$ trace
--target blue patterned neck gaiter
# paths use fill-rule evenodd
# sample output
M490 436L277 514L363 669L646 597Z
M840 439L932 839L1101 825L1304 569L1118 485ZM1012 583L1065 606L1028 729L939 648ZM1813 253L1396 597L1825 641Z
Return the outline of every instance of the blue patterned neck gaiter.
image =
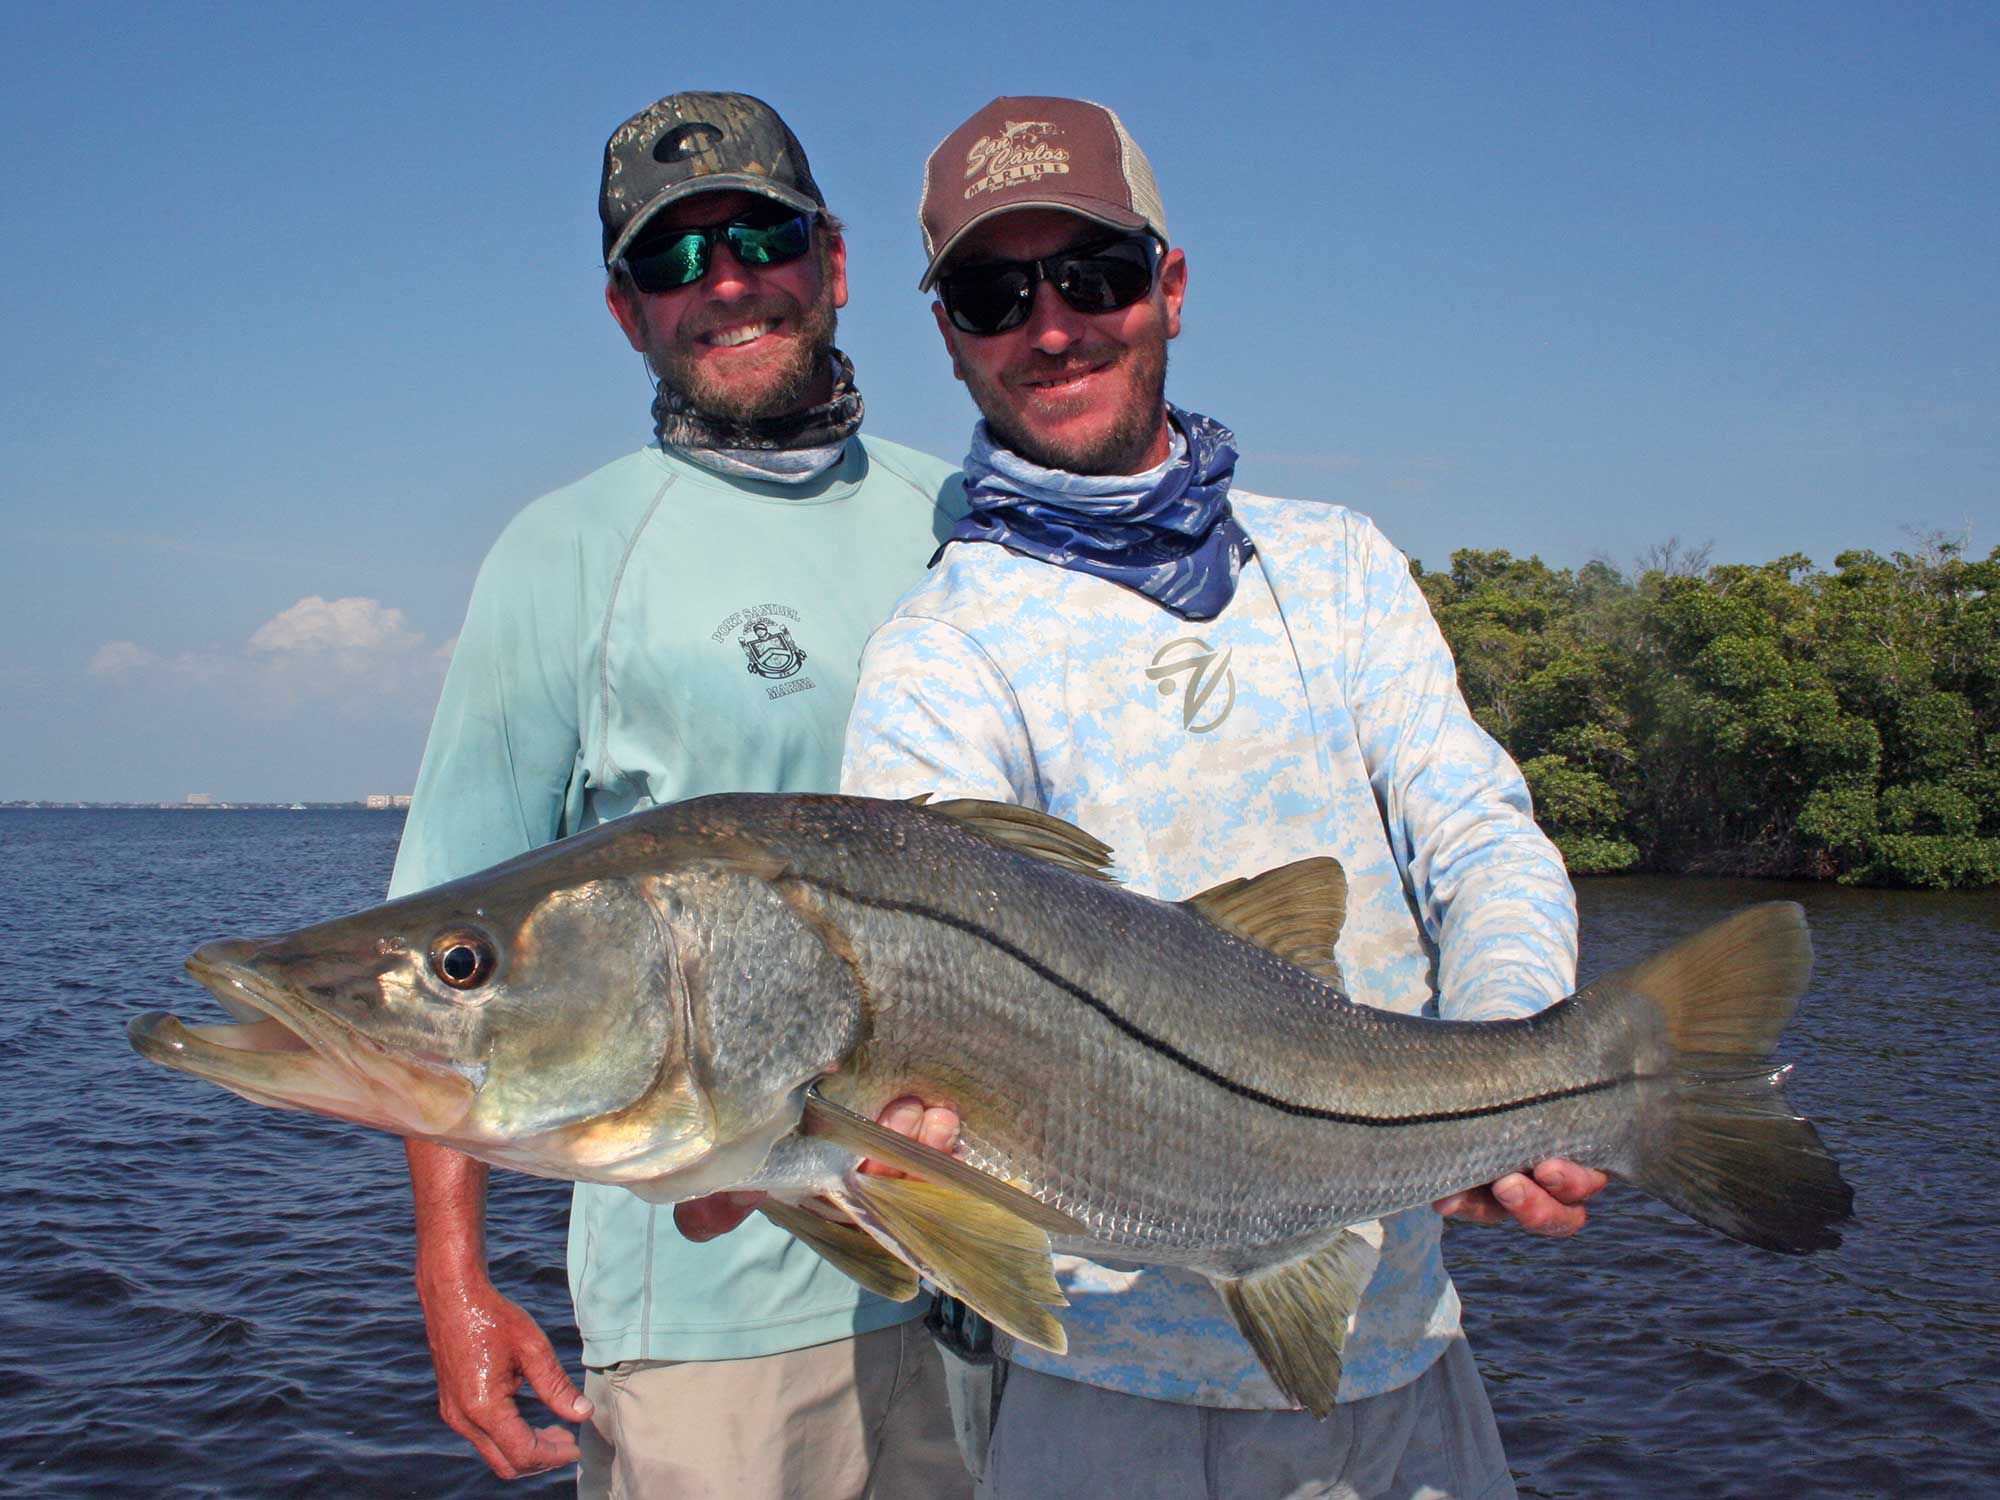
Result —
M991 541L1021 554L1106 579L1147 596L1183 619L1209 620L1221 613L1232 600L1241 566L1254 552L1252 541L1232 515L1228 495L1237 455L1232 432L1209 418L1168 405L1172 450L1163 464L1138 475L1081 475L1044 468L995 443L984 420L977 424L964 468L970 511L955 527L950 541Z

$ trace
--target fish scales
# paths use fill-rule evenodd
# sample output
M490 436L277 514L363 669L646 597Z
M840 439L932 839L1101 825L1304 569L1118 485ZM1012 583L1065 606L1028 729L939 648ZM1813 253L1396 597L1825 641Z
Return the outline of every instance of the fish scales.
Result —
M956 1100L971 1157L1098 1229L1097 1249L1142 1250L1195 1265L1221 1241L1261 1248L1425 1202L1544 1158L1540 1143L1616 1146L1630 1106L1569 1104L1580 1091L1619 1087L1631 1076L1638 1040L1629 1029L1572 1013L1560 1027L1531 1021L1454 1028L1357 1005L1307 972L1212 926L1191 910L1011 854L942 820L846 821L844 806L818 827L803 808L763 834L851 942L864 988L877 998L866 1042L829 1094L865 1114L905 1092ZM1486 1149L1469 1155L1462 1141L1475 1134Z

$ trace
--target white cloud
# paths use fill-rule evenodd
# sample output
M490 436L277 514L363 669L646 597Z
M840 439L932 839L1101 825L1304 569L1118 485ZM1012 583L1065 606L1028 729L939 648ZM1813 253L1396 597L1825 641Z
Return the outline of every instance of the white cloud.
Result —
M113 676L149 668L156 664L158 659L154 654L130 641L117 640L103 643L88 664L88 671L93 675Z
M264 623L240 646L178 653L168 658L129 639L104 642L87 666L91 675L121 678L179 696L198 691L200 701L248 719L277 720L298 712L332 713L344 719L423 718L433 706L454 641L437 644L406 625L403 611L366 596L328 600L316 595L302 598Z
M328 601L317 595L305 597L261 626L249 639L249 649L256 653L307 650L414 652L424 647L423 634L406 630L402 611L366 597L350 597Z

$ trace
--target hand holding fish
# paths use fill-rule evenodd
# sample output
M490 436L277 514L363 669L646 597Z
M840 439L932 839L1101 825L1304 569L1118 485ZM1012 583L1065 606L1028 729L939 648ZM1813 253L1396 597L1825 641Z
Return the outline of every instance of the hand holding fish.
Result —
M1531 1233L1564 1239L1583 1227L1588 1213L1582 1205L1609 1183L1608 1175L1566 1160L1552 1159L1535 1166L1532 1176L1514 1172L1485 1187L1470 1189L1441 1198L1433 1206L1441 1216L1482 1224L1501 1224L1512 1220Z
M702 1243L734 1229L763 1204L767 1195L761 1192L721 1192L674 1205L675 1225L688 1240ZM877 1122L935 1150L950 1154L957 1145L960 1121L955 1111L943 1106L927 1106L913 1095L892 1100L879 1114ZM895 1166L867 1159L859 1166L863 1173L900 1178L910 1175Z

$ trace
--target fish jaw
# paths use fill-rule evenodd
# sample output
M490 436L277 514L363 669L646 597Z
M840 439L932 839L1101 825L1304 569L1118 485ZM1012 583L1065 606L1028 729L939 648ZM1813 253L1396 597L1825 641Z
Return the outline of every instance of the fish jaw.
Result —
M168 1014L153 1012L134 1018L127 1030L134 1049L149 1060L212 1082L258 1104L329 1115L400 1133L446 1137L466 1118L479 1084L478 1072L448 1058L385 1045L267 976L255 966L261 945L248 940L223 940L205 945L187 960L187 969L239 1021L191 1026Z

